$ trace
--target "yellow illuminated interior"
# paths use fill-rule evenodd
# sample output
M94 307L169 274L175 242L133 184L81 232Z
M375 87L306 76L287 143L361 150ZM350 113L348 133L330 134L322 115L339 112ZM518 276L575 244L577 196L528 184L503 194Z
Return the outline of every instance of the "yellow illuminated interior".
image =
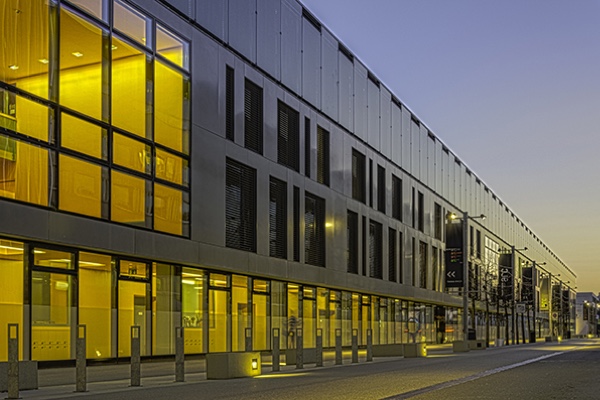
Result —
M146 226L145 220L146 198L146 181L138 177L116 171L112 171L111 178L111 219L114 221L134 224L140 226Z
M159 25L157 29L156 48L158 53L167 59L180 67L187 69L187 44L183 41L179 39L165 28Z
M100 126L93 124L65 113L61 113L61 142L62 146L78 151L97 158L106 158L106 151L105 147L106 139L106 133Z
M180 185L184 184L183 179L184 160L180 157L179 157L160 149L156 149L156 153L155 174L157 178L163 179Z
M141 142L113 132L113 161L114 163L128 168L138 172L146 173L150 173L151 158L149 146Z
M111 257L104 255L80 252L79 257L79 324L86 324L86 358L107 358L112 356L111 351L111 299L113 276Z
M183 195L181 191L161 184L155 183L154 188L154 228L157 230L178 235L182 235L182 213Z
M187 137L184 133L188 121L184 121L183 104L182 100L188 97L189 87L189 81L182 74L167 66L159 62L155 62L155 114L154 127L155 133L154 140L159 143L180 152L187 152Z
M19 324L19 359L22 359L23 349L23 273L24 269L23 260L23 244L19 242L4 240L0 240L0 275L3 279L0 279L0 328L0 344L0 362L7 362L8 354L7 347L8 339L7 335L8 331L7 328L8 324Z
M67 156L61 154L59 158L59 208L63 210L95 217L101 217L102 185L102 171L100 166Z
M114 3L114 27L139 43L146 45L146 43L150 44L150 38L147 37L148 33L148 29L147 28L148 22L146 17L128 5L120 1L116 0Z

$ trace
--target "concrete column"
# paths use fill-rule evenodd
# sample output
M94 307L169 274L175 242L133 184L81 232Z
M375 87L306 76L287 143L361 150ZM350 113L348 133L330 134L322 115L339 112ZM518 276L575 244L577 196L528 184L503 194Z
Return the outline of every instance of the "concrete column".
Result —
M280 328L273 328L272 331L272 371L280 371Z
M251 352L253 349L253 345L252 328L245 328L245 351L247 352Z
M76 352L76 392L87 392L87 376L86 353L86 338L87 334L86 329L86 325L77 325Z
M299 369L303 369L303 343L302 328L297 328L296 331L296 368Z
M316 367L322 367L323 365L323 358L322 329L318 327L316 334Z
M338 365L342 365L342 330L338 328L338 329L335 330L335 364Z
M131 326L131 386L141 386L141 371L140 334L141 333L140 326Z
M19 347L19 328L18 324L8 324L8 355L7 378L7 387L8 395L7 399L19 399Z
M368 329L367 332L367 345L366 360L367 362L371 362L373 358L372 353L372 329Z
M184 342L184 327L175 327L175 348L176 352L175 363L175 382L185 382L185 365Z
M352 363L358 363L358 329L352 329Z

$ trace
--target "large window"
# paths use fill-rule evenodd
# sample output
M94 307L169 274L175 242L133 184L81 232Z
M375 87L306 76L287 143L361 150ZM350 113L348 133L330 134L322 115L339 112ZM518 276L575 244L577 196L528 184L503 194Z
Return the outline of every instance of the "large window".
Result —
M330 137L329 132L319 126L318 125L317 132L317 181L325 185L329 186L330 180Z
M311 194L307 193L305 197L305 262L308 264L325 267L325 200Z
M270 256L285 259L287 258L287 186L286 182L271 177L270 182L269 220L269 230Z
M256 252L256 170L228 158L226 168L226 213L225 217L226 233L226 246L242 250Z
M382 242L382 224L371 220L369 223L369 276L373 278L382 279L383 277L383 270L382 265L383 265Z
M259 154L263 154L263 92L261 88L246 78L245 85L244 110L245 122L244 128L245 134L245 147Z
M347 272L355 274L359 274L359 260L358 249L359 243L358 234L359 228L358 223L359 219L357 213L348 210L347 217Z
M97 218L106 219L179 235L188 235L189 181L188 177L190 106L189 44L166 26L155 23L140 10L121 1L113 1L113 12L109 14L108 2L77 0L68 3L33 0L24 2L8 2L0 10L0 35L4 47L0 55L0 134L0 196ZM54 111L59 102L61 107L59 115Z
M364 203L366 202L366 193L365 189L366 181L366 163L365 156L359 152L354 149L352 151L352 196L354 199Z
M392 217L402 222L402 209L403 205L402 188L402 180L396 176L392 174Z
M229 66L226 66L226 78L225 111L225 132L227 140L235 141L235 115L234 111L235 87L235 72L233 68Z
M7 333L7 326L14 323L19 325L19 359L22 359L23 349L23 303L24 243L8 240L0 240L0 275L3 277L0 280L0 326L3 327L0 331L0 341L5 344L0 347L0 362L8 360L8 353L6 343L8 342Z
M278 156L278 163L282 164L295 171L299 172L299 113L280 101L278 103L278 140L277 144Z

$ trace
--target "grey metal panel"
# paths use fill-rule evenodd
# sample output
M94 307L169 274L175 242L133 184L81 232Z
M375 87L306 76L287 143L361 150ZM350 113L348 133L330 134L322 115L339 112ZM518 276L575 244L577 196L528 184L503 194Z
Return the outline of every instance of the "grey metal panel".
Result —
M281 77L282 83L298 94L301 94L301 70L302 60L301 56L302 8L300 4L293 0L282 0L281 5Z
M48 239L49 221L49 215L50 211L44 210L26 205L7 201L0 199L0 227L2 233L12 235L44 240Z
M188 0L163 0L165 1L189 18L194 19L195 17L196 1Z
M281 0L257 0L257 64L266 71L278 80L280 79L281 56L281 37L280 33L281 29Z
M229 0L229 8L228 12L229 20L229 44L252 62L256 62L256 43L257 33L256 0Z
M49 213L48 224L48 239L54 242L63 243L87 247L106 248L106 238L110 236L110 223L102 221L97 221L82 217L59 213Z
M339 70L339 121L341 125L350 131L353 131L354 127L354 69L353 62L338 50Z
M381 153L388 158L391 158L392 152L391 129L391 94L386 88L382 87L380 89L380 145Z
M339 117L338 113L339 103L338 99L339 91L338 87L339 83L338 58L338 41L326 30L322 28L321 35L321 52L322 56L321 83L321 97L322 101L321 106L322 111L329 116L332 120L337 121Z
M430 185L429 180L428 170L427 155L428 136L428 132L427 128L421 124L419 132L419 149L420 171L420 180L428 186Z
M391 158L398 166L402 166L402 109L392 102L391 105Z
M224 136L224 118L219 118L220 115L224 115L222 97L219 96L220 78L225 72L225 65L220 63L221 54L227 51L222 48L215 42L200 32L195 32L192 44L192 49L194 65L194 81L192 87L192 123L200 126L210 131Z
M430 188L436 190L435 185L435 174L436 170L435 157L435 140L427 134L427 157L428 179L428 184Z
M332 190L341 193L346 193L344 185L344 178L345 174L344 165L344 154L347 153L351 154L351 149L347 146L344 145L344 137L349 135L347 135L335 125L332 124L330 134L330 147L333 151L330 152L330 186Z
M201 129L191 142L193 155L190 167L192 180L190 185L192 201L190 205L191 211L191 240L221 246L225 246L225 188L224 190L226 148L231 148L246 152L242 147ZM237 161L246 162L242 158L234 157Z
M405 171L410 172L412 163L411 160L411 136L411 114L409 110L402 105L402 121L401 119L402 127L402 167Z
M420 180L420 155L419 151L420 147L420 126L416 122L411 119L410 126L410 132L411 140L410 144L411 154L411 163L410 172L416 179Z
M306 19L302 17L302 97L307 101L318 109L321 109L321 95L320 97L321 79L320 73L321 65L321 36L319 31Z
M277 163L277 142L278 100L285 102L284 92L278 85L267 79L265 79L260 82L263 89L263 153L265 157Z
M355 59L354 64L354 134L358 137L365 141L367 140L367 69Z
M443 176L442 167L443 169L442 162L442 145L440 141L436 139L435 144L435 182L434 189L438 194L442 194L442 182Z
M450 174L449 173L449 152L442 150L441 154L442 160L442 167L441 190L441 196L445 199L449 199Z
M373 146L378 152L380 149L380 91L378 86L373 83L369 78L367 81L367 96L368 104L367 102L368 116L368 141L371 146Z
M201 25L220 39L226 42L228 41L228 31L229 21L227 11L229 8L229 0L220 0L218 1L204 1L196 2L196 21Z

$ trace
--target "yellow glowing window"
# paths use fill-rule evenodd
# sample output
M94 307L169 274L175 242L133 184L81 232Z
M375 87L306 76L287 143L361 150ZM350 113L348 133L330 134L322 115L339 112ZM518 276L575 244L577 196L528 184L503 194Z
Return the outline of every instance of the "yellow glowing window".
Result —
M156 49L159 54L180 67L188 71L188 44L166 29L159 25L157 25L156 44Z
M33 252L34 254L34 264L37 266L50 267L57 268L70 269L74 269L74 258L73 253L62 251L36 247Z
M111 49L112 61L112 124L120 128L142 137L148 137L146 126L146 72L150 59L148 55L119 39L113 38Z
M63 8L60 17L60 64L59 81L60 103L63 105L97 119L102 119L102 37L105 33L100 28Z
M49 111L47 107L41 104L0 88L0 127L15 131L44 141L48 141L48 125Z
M154 128L155 134L154 140L158 143L162 144L170 148L183 153L188 153L188 145L189 113L188 109L189 89L189 79L185 77L177 71L159 62L155 62L155 124Z
M106 159L106 130L97 125L88 122L65 113L61 113L61 146L98 158Z
M111 178L111 219L114 221L132 224L137 226L148 227L145 214L147 194L147 182L143 179L116 171L112 171Z
M45 206L48 205L48 151L39 147L22 142L6 136L0 135L0 196Z
M224 274L212 273L211 272L209 282L210 286L221 287L229 287L229 281L228 276Z
M127 260L120 260L119 265L119 272L120 276L126 276L130 277L147 279L149 276L149 272L148 265L145 263L135 261Z
M156 149L155 174L156 177L162 179L181 185L188 186L188 181L187 177L188 173L188 162L182 158L160 149Z
M132 39L146 46L151 46L151 39L148 34L149 32L148 25L149 27L149 22L148 18L125 3L118 1L114 1L114 21L113 26L120 31L128 36Z
M154 229L159 231L166 232L178 235L182 235L183 228L182 227L183 223L182 219L183 195L181 191L156 183L154 186Z
M141 142L119 134L115 133L113 135L113 161L114 163L142 173L150 173L151 163L151 151L149 146Z
M99 19L103 19L106 20L106 18L103 18L103 0L70 0L70 2L76 5L84 11L94 16Z
M48 19L49 1L41 0L16 1L2 1L0 8L0 35L2 46L0 53L0 81L15 85L24 90L44 98L48 98L49 42L48 27Z
M92 164L88 162L60 154L59 160L59 209L100 218L102 215L102 168L98 165Z

